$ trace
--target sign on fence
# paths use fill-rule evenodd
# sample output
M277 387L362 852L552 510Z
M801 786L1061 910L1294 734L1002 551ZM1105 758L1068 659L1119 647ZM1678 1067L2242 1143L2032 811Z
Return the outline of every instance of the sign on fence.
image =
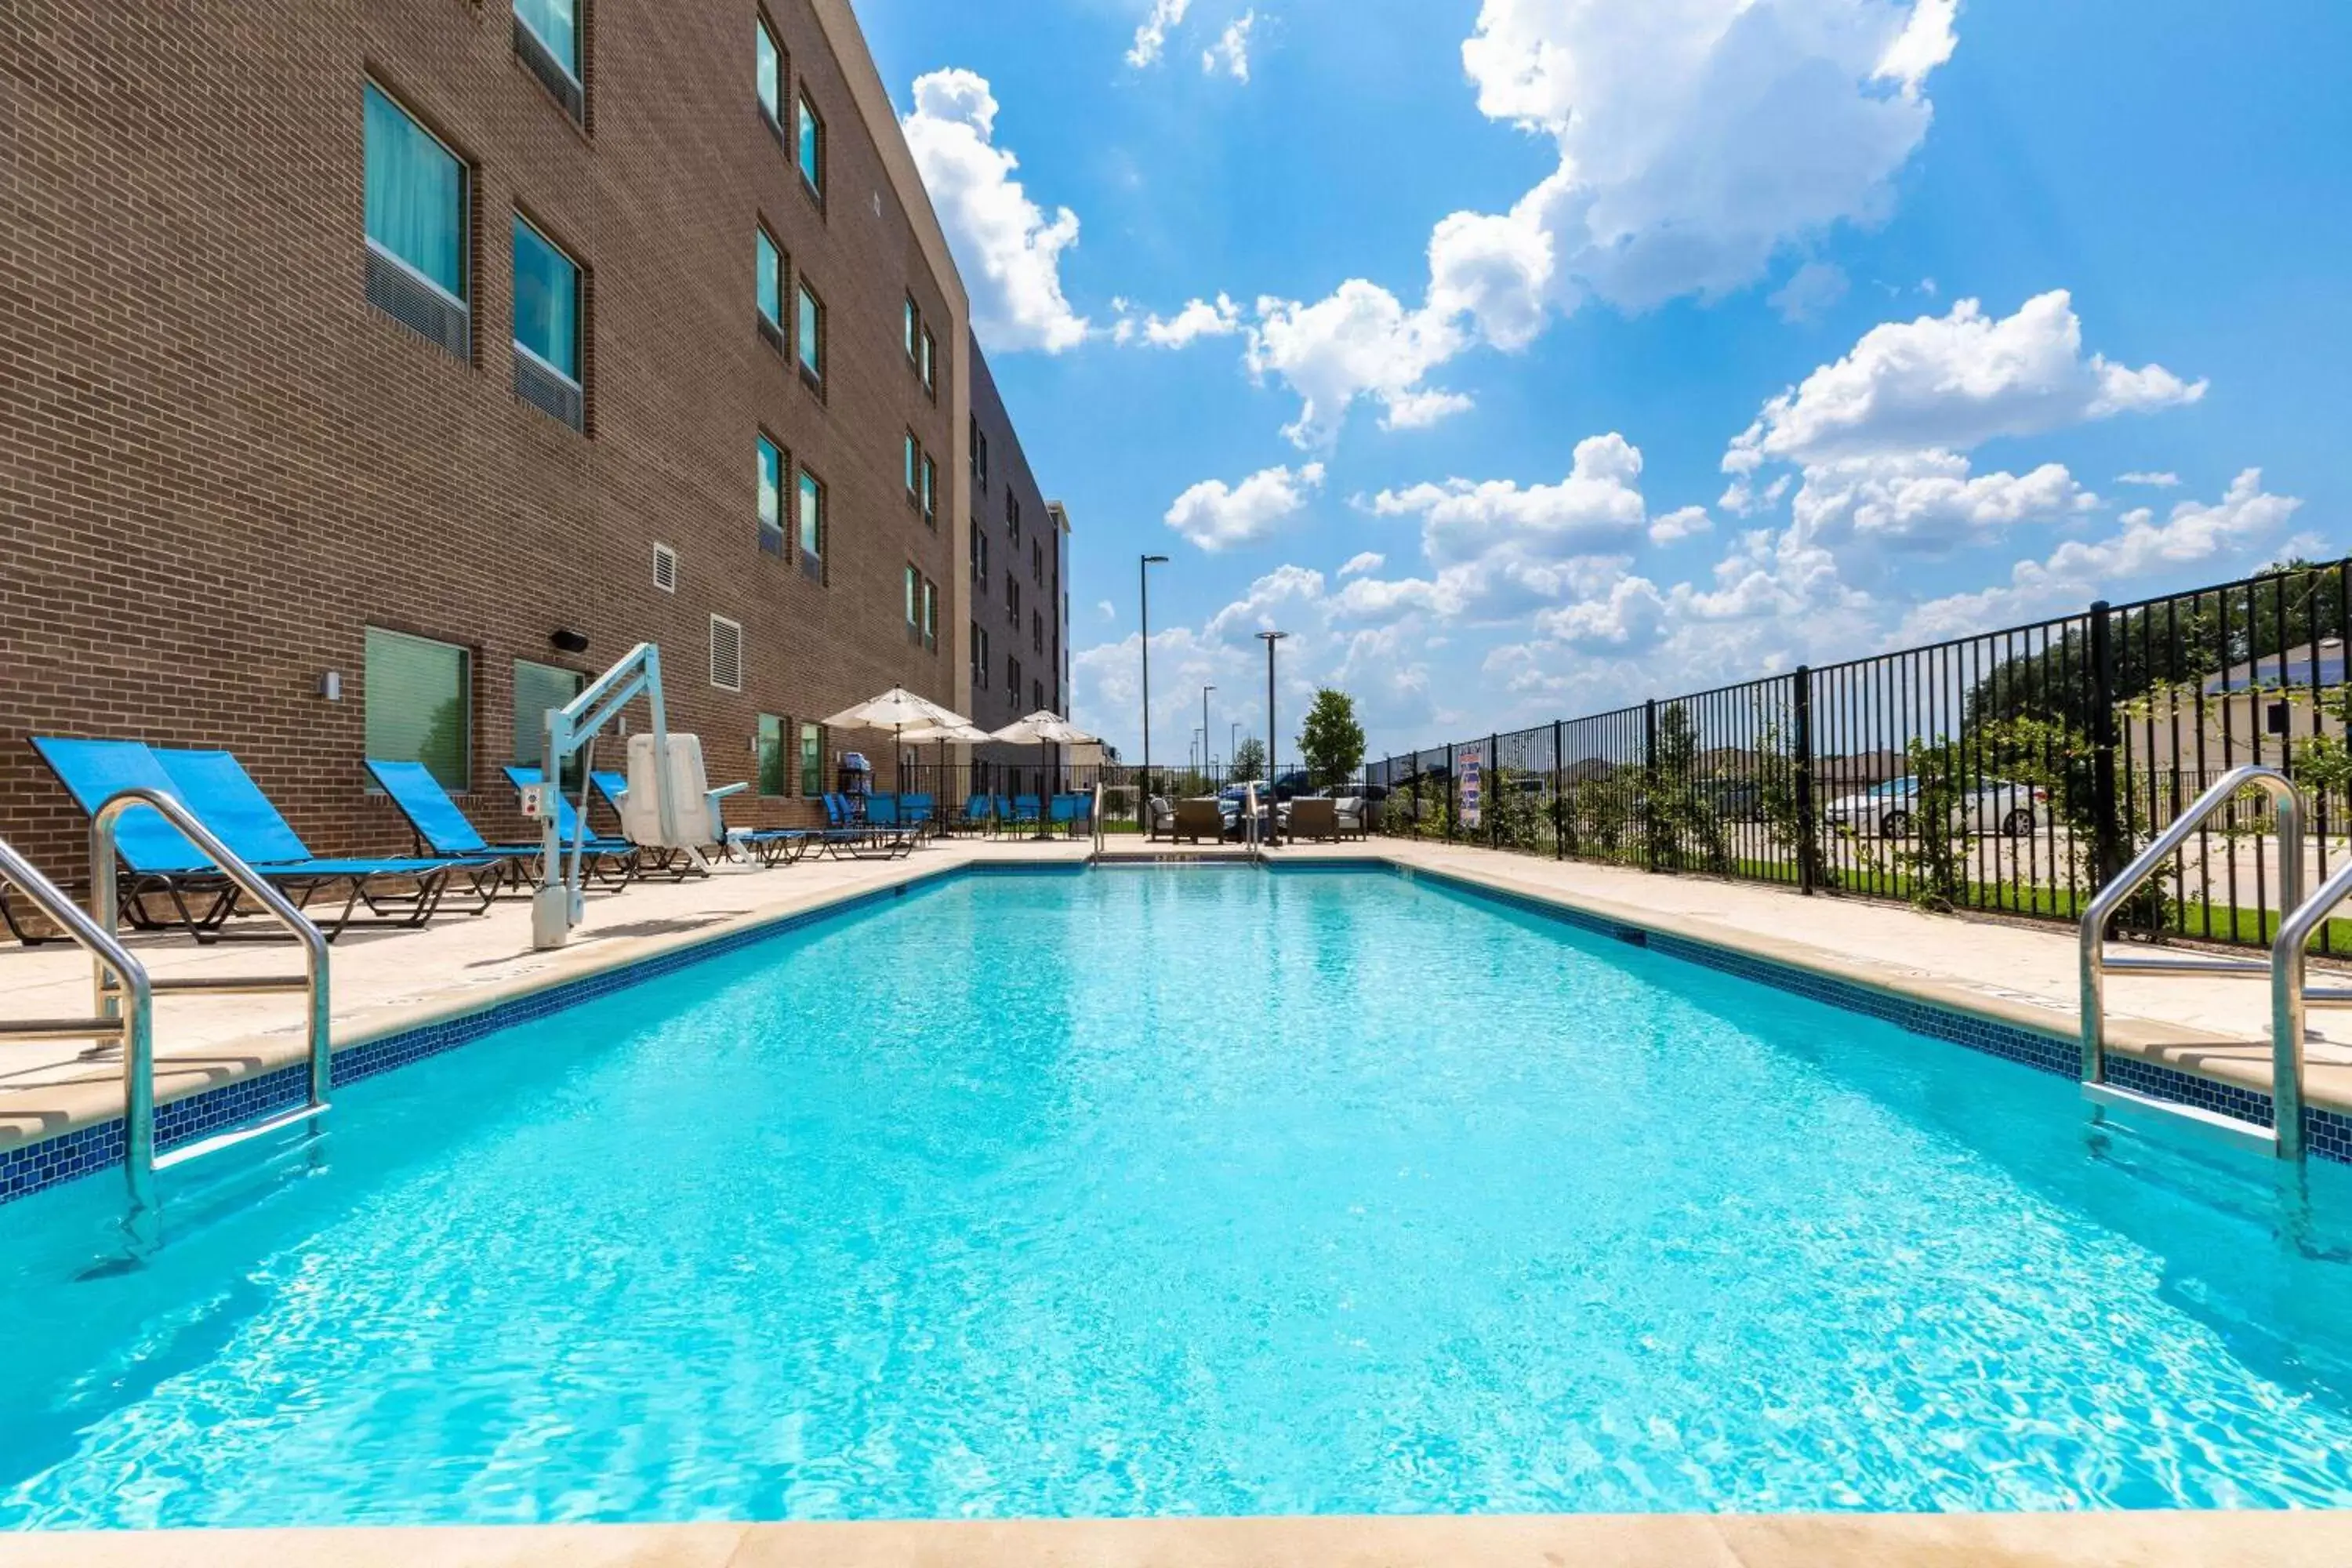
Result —
M1461 753L1458 758L1461 784L1461 826L1468 830L1480 827L1483 802L1483 781L1482 760L1479 752L1473 751Z

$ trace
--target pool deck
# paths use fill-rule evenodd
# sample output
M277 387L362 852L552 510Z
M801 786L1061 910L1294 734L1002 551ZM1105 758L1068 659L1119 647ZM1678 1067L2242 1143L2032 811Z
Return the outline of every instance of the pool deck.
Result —
M2063 928L1924 912L1885 904L1442 845L1378 840L1276 850L1278 862L1377 861L1465 880L2063 1036L2074 1032L2076 1009L2075 944ZM333 947L332 1001L337 1049L472 1012L545 988L872 892L970 866L1076 865L1088 857L1085 840L946 840L898 862L811 860L771 869L722 866L709 880L645 882L588 898L586 919L567 949L545 954L530 950L527 901L508 900L483 916L446 914L421 931L354 931ZM2112 1047L2266 1091L2270 1079L2266 984L2238 979L2112 977L2108 984ZM157 1002L158 1100L166 1101L302 1059L299 1000L284 995L167 995ZM120 1115L121 1101L119 1054L66 1041L9 1047L0 1067L0 1151ZM67 1016L89 1012L89 965L76 949L0 947L0 997L11 1016ZM158 976L192 977L296 972L299 960L287 943L227 943L201 948L173 937L134 936L131 943ZM2352 1014L2315 1012L2306 1087L2312 1104L2352 1111ZM1235 848L1157 847L1112 836L1108 856L1172 858L1195 864L1239 858Z
M562 1527L70 1534L0 1536L0 1568L387 1568L428 1563L437 1568L507 1568L559 1563L567 1568L2339 1568L2352 1558L2352 1519L2337 1514L2278 1512L1937 1516L1628 1516L1243 1520Z

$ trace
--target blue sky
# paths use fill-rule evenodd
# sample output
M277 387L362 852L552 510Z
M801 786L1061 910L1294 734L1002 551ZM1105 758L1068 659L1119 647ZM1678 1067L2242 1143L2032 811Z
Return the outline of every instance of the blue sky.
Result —
M1357 695L1378 752L1559 716L2239 574L2289 551L2342 552L2352 310L2352 100L2332 78L2352 49L2352 9L2328 0L858 0L858 11L957 248L990 354L1044 486L1072 507L1076 716L1133 754L1138 734L1136 557L1153 552L1154 752L1181 759L1207 682L1220 754L1234 722L1264 730L1262 626L1284 628L1283 737L1318 681Z

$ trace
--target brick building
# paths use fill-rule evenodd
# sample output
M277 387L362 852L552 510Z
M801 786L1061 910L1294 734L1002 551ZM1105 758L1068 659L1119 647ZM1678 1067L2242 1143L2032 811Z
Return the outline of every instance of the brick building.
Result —
M842 750L866 749L888 778L887 737L822 732L814 721L896 683L971 712L967 626L982 621L969 560L973 366L966 296L846 0L385 0L266 7L228 0L157 5L19 0L0 14L0 832L56 874L79 875L83 821L25 743L36 732L231 747L320 852L404 847L397 816L363 787L363 754L425 760L490 833L520 828L499 767L534 760L541 714L642 639L661 645L672 727L701 734L714 780L757 779L733 820L797 822Z
M1045 499L978 343L966 347L971 365L968 536L969 600L966 672L971 684L970 712L981 727L993 731L1040 710L1066 714L1066 623L1063 607L1067 520L1061 508Z

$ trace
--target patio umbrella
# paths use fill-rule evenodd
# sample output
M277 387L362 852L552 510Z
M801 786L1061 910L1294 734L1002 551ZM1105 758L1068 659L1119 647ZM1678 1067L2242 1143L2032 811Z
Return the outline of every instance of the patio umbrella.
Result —
M944 745L950 742L972 744L983 743L994 738L990 733L967 721L959 721L950 724L936 724L905 731L898 737L900 744L939 743L940 750L940 767L944 777Z
M899 742L904 731L910 728L925 729L970 724L968 720L948 709L899 688L894 688L877 697L837 713L824 721L828 727L877 730L887 728L894 733L894 783L898 782L900 754Z
M991 739L1013 744L1035 744L1055 746L1091 744L1098 742L1099 737L1081 730L1049 710L1039 710L994 732Z

